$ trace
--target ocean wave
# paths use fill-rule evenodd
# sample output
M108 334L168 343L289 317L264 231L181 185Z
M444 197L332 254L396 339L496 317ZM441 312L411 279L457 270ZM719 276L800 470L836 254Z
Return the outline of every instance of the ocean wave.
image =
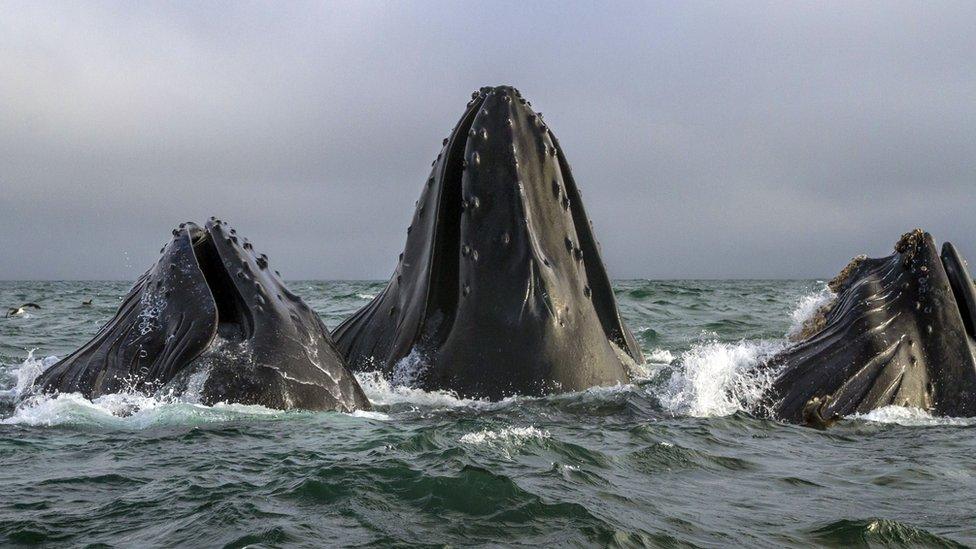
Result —
M879 518L845 519L834 521L811 532L818 541L827 545L846 546L871 546L875 545L893 547L964 547L962 545L915 526L894 520Z

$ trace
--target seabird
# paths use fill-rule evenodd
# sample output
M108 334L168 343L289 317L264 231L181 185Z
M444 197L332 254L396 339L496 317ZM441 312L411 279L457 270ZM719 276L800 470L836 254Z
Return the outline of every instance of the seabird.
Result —
M16 308L10 308L5 316L6 317L16 316L24 314L26 308L42 309L41 307L34 303L26 303Z
M91 298L87 300L82 302L82 305L85 306L91 306L93 301Z

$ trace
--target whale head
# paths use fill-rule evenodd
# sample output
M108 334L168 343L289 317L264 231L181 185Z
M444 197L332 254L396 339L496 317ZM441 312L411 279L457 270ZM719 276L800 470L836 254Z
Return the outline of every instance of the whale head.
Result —
M179 225L161 251L161 258L136 283L115 315L89 343L48 369L35 382L36 392L79 392L89 398L117 392L196 391L203 403L226 402L257 404L280 409L296 408L349 410L368 407L368 401L345 365L321 320L300 298L287 289L265 254L258 253L250 242L220 220L213 218L202 227L190 222Z
M778 371L769 400L775 416L786 420L817 425L835 418L890 405L914 407L945 416L976 416L976 333L973 322L976 317L976 289L963 259L951 243L944 244L941 255L931 235L917 229L902 236L891 256L875 259L858 257L829 284L838 296L821 312L823 319L814 334L770 360L769 366Z
M335 330L336 341L354 368L378 367L393 375L405 359L423 364L415 381L426 388L447 388L465 395L499 398L512 393L534 394L616 383L627 380L626 365L643 360L638 346L620 318L614 295L576 184L560 145L545 122L515 88L503 86L475 91L462 117L443 146L422 189L401 256L389 285L376 299Z

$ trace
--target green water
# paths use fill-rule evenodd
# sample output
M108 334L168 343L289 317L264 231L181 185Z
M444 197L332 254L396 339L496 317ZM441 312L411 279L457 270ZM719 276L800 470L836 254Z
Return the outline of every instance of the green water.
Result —
M356 414L280 412L245 406L205 406L126 395L89 401L68 395L14 407L17 382L26 383L41 367L86 342L115 311L128 282L0 282L0 306L35 301L44 308L0 323L0 544L41 543L59 546L253 546L418 545L747 546L874 545L932 546L976 543L976 422L937 418L895 407L844 421L827 433L753 418L748 412L765 381L750 368L784 344L783 337L822 294L822 281L620 281L616 286L622 313L649 357L645 377L631 385L542 398L514 398L496 404L394 387L370 375L360 377L376 411ZM334 327L384 286L371 282L293 282L289 285Z

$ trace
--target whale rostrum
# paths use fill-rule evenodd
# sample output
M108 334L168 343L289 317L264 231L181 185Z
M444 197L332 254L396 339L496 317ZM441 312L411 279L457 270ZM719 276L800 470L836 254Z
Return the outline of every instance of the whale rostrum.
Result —
M423 188L394 274L383 292L333 331L337 344L353 369L377 369L394 378L427 389L448 389L461 395L497 399L514 394L539 394L627 382L629 367L643 361L639 346L620 318L614 294L576 184L559 143L541 117L515 88L504 86L477 90L437 157Z
M369 402L342 359L318 315L286 288L279 275L271 269L267 255L256 253L252 244L221 220L211 218L204 228L192 223L181 224L164 247L161 258L135 283L114 317L88 343L47 370L35 381L33 392L78 392L89 398L126 391L148 393L194 391L203 403L226 402L261 405L277 409L350 410L369 408Z

